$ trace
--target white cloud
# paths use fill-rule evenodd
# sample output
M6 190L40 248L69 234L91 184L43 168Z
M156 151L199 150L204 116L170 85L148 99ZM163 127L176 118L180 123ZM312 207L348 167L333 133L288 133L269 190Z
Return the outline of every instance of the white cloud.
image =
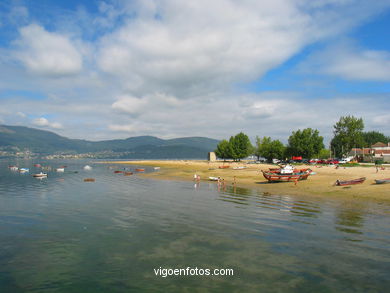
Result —
M46 31L44 28L36 24L30 24L30 25L23 27L19 30L20 34L20 39L15 42L17 49L15 55L23 64L31 72L50 76L75 74L81 71L82 67L82 57L76 48L72 43L69 38L60 34Z
M18 116L22 118L26 118L26 114L22 112L19 111L15 114Z
M359 48L351 42L344 42L328 48L322 52L318 53L310 58L305 66L306 70L310 70L329 75L336 76L349 80L368 81L390 81L390 52L386 51L365 50Z
M37 118L32 121L33 125L41 127L47 127L55 129L62 129L63 127L61 123L55 122L49 122L49 120L43 117L39 117L41 118Z
M147 103L145 100L131 96L121 96L117 101L112 104L112 108L115 110L119 112L136 115L144 111Z

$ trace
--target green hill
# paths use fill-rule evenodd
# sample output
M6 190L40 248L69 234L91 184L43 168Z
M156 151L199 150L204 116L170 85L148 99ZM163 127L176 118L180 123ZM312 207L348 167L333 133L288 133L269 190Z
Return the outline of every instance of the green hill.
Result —
M185 158L206 158L209 151L213 151L218 144L218 140L202 137L193 137L169 139L165 140L152 136L141 136L124 139L108 140L95 142L91 141L76 139L70 139L56 134L52 132L21 126L14 126L0 125L0 150L29 151L44 155L58 153L84 153L113 152L115 157L146 159L162 159ZM107 157L111 156L107 153Z

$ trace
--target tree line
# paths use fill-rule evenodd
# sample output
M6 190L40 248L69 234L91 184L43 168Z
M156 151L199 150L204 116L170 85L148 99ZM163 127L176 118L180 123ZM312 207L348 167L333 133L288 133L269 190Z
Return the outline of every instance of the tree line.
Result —
M354 148L370 147L377 142L381 142L385 143L390 142L390 137L376 131L364 132L364 123L362 118L357 118L353 116L343 116L334 126L333 137L330 144L330 149L326 149L323 142L323 138L316 129L308 128L301 130L293 131L288 140L287 146L279 140L274 140L270 137L265 136L261 138L257 136L256 141L253 147L248 136L242 132L234 136L231 136L229 140L223 139L217 146L215 152L217 157L224 160L229 159L237 161L254 154L258 158L263 157L270 161L275 158L280 160L294 156L300 156L307 159L314 158L325 159L332 156L341 158L345 156Z

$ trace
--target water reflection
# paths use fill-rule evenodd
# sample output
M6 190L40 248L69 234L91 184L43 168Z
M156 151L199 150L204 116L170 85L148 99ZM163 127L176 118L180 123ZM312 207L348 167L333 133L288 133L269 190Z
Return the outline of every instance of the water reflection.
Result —
M354 205L353 207L349 206L340 205L336 211L336 215L335 228L336 230L350 234L363 234L362 230L364 226L364 215L367 213L363 207L359 205ZM360 239L350 239L355 241Z

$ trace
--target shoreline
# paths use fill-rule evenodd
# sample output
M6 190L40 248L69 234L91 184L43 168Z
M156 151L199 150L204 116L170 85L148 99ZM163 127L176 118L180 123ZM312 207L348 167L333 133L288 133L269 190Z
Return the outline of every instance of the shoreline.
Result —
M377 172L375 167L341 167L337 169L333 166L323 166L319 167L310 165L306 165L298 166L298 168L310 167L316 174L311 176L306 180L299 181L296 185L292 182L270 183L262 176L261 169L266 170L276 166L271 164L246 164L246 162L223 162L221 161L211 162L200 160L141 160L137 161L106 161L100 162L105 164L120 165L132 165L160 167L161 169L155 172L142 174L142 176L158 179L167 180L175 180L194 181L194 174L200 175L200 182L210 182L208 176L224 178L226 186L232 186L235 177L236 187L256 189L271 194L280 194L336 198L344 198L365 199L390 202L390 184L375 184L374 179L390 178L390 168L388 167ZM353 179L366 176L366 181L361 184L343 187L332 185L338 180L346 180ZM231 168L241 166L245 169L235 170ZM223 165L230 167L222 170L218 168Z

